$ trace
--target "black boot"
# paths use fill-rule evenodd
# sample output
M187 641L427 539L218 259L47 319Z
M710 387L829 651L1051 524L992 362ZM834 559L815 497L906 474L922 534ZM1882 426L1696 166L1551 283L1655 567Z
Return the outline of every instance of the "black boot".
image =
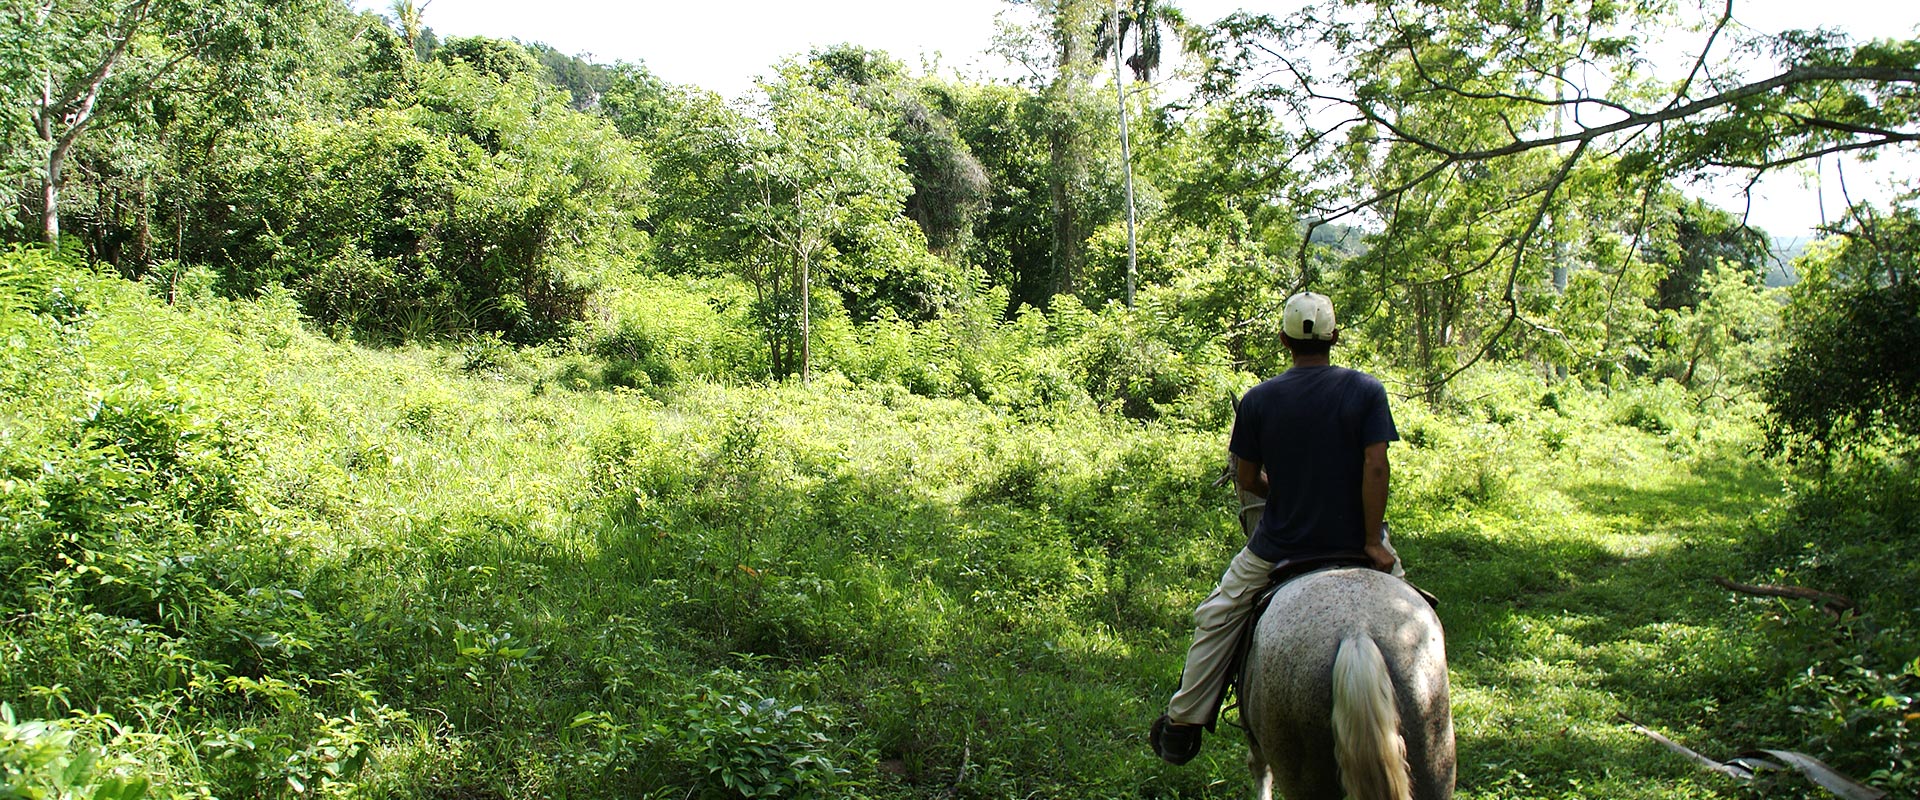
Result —
M1150 743L1156 755L1164 760L1177 766L1186 764L1196 756L1201 748L1202 725L1173 723L1164 713L1153 724L1150 731Z

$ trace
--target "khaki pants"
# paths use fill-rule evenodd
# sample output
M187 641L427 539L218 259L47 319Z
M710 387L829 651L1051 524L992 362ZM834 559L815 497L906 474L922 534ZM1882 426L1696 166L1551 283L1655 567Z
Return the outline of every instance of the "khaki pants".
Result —
M1183 672L1181 686L1169 702L1167 713L1172 722L1183 724L1210 724L1218 713L1217 704L1232 667L1230 662L1259 590L1265 586L1273 564L1243 548L1231 561L1216 587L1193 613L1196 629ZM1246 501L1253 496L1242 493L1243 507L1241 515L1244 527L1249 515L1256 523L1262 508L1248 506ZM1404 577L1404 571L1396 555L1392 574ZM1383 529L1383 541L1390 553L1394 551Z
M1196 626L1193 642L1188 653L1180 687L1169 702L1167 713L1172 722L1184 724L1209 724L1218 712L1217 704L1230 670L1230 661L1258 590L1264 586L1273 564L1243 548L1232 560L1217 586L1193 613Z

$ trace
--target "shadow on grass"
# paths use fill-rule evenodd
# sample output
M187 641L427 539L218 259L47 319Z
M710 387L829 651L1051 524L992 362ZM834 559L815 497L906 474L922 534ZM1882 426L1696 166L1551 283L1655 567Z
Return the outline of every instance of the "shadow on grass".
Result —
M1676 478L1651 486L1626 480L1602 478L1565 486L1559 490L1590 514L1621 520L1630 531L1648 535L1703 532L1744 533L1744 527L1738 524L1763 507L1781 491L1776 472L1764 465L1742 460L1708 463ZM1724 534L1722 541L1736 537Z
M1525 777L1525 792L1547 794L1588 786L1622 768L1688 776L1614 720L1617 713L1670 729L1712 729L1717 708L1765 692L1766 645L1730 619L1727 593L1709 582L1713 576L1738 571L1743 557L1736 543L1756 530L1749 520L1769 503L1772 475L1760 465L1720 464L1641 484L1605 478L1559 487L1580 512L1550 524L1583 525L1584 529L1489 530L1462 520L1435 530L1405 533L1402 549L1418 580L1441 597L1461 736L1461 785L1468 795L1516 785L1514 775Z

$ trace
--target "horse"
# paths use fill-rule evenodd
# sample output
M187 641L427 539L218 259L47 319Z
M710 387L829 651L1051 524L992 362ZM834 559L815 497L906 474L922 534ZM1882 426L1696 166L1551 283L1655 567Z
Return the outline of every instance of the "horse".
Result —
M1242 721L1250 738L1250 764L1258 800L1271 800L1275 788L1287 800L1444 800L1453 796L1456 766L1442 626L1429 604L1405 580L1365 567L1342 567L1307 573L1278 587L1252 635L1239 688Z

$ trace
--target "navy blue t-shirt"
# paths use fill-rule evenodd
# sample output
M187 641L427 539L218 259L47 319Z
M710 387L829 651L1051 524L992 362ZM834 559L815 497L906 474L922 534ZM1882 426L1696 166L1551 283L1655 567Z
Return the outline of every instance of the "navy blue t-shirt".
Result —
M1399 440L1382 383L1364 372L1336 366L1295 367L1250 389L1240 403L1228 446L1235 456L1264 465L1270 488L1265 511L1248 546L1255 555L1267 560L1362 550L1364 544L1361 490L1365 446Z

